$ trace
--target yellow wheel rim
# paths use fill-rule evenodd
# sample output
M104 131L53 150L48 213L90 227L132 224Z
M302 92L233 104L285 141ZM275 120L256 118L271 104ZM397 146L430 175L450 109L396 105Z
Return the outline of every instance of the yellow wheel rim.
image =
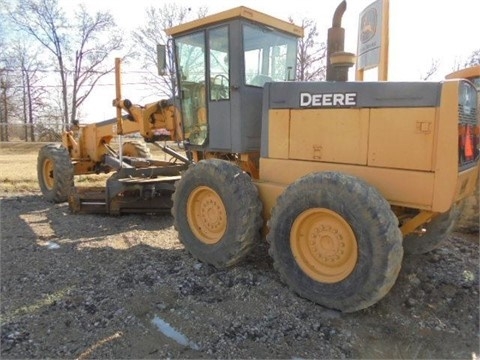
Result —
M357 242L354 234L348 223L337 213L325 208L312 208L301 213L295 220L292 227L290 235L290 243L293 254L298 265L308 276L317 281L324 283L335 283L341 281L349 276L355 267L358 259Z
M46 159L43 163L43 178L45 186L50 190L53 189L55 180L54 177L54 163L51 159Z
M187 220L194 235L202 242L206 244L214 244L220 241L227 229L227 216L225 207L219 195L212 189L206 186L200 186L193 191L189 196L187 202Z

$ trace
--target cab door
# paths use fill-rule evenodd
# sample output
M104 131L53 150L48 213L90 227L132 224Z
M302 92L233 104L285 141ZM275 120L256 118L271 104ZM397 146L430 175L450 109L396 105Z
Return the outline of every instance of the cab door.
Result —
M209 142L208 146L210 150L231 150L231 86L229 32L229 25L224 25L208 30L208 65L209 75L208 104Z

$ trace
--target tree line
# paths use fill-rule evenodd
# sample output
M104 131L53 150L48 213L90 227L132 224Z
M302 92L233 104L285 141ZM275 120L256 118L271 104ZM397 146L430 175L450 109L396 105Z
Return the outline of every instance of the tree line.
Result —
M0 9L0 114L0 141L9 141L8 124L23 123L23 133L19 136L27 141L37 141L42 132L59 132L82 118L82 105L102 78L113 71L113 56L120 53L123 62L135 62L135 66L142 71L142 79L160 98L169 97L175 90L174 70L172 63L165 76L157 76L156 44L168 44L168 39L164 29L198 18L206 17L209 8L203 7L196 8L180 6L172 1L161 6L145 8L144 24L128 34L118 25L110 12L106 11L91 12L81 4L76 7L72 15L68 15L57 0L13 0ZM302 19L298 22L288 19L304 27L305 35L299 42L297 79L303 81L324 80L326 68L326 30L320 34L313 19ZM480 63L480 49L468 60L474 63ZM435 61L427 73L431 75L435 70Z

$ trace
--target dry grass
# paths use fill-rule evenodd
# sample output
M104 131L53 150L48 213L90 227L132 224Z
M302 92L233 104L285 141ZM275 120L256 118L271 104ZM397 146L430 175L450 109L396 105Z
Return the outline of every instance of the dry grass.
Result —
M36 164L38 151L44 143L20 143L10 142L8 143L0 143L0 193L21 192L39 191L37 176Z

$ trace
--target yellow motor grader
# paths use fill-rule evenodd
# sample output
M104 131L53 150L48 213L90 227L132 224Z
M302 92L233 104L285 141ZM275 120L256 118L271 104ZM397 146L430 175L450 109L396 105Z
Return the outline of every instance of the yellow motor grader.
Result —
M450 79L439 82L361 82L341 81L295 82L298 39L303 36L303 28L246 7L238 7L165 30L171 36L179 91L174 101L158 105L161 122L140 115L143 136L150 140L154 127L163 127L181 134L187 157L177 156L179 165L149 163L146 167L137 166L135 161L108 152L100 162L117 170L107 184L107 213L129 211L127 197L140 207L162 191L172 193L171 211L179 239L188 251L200 261L222 268L237 264L262 237L266 236L275 268L285 283L299 295L324 306L346 312L356 311L374 304L387 294L397 279L404 252L425 253L438 246L454 223L458 204L475 190L479 167L478 105L475 86L467 79ZM96 165L76 165L72 156L75 146L74 137L66 134L63 164L71 163L74 169L94 169ZM132 107L117 97L117 108L132 112ZM54 162L52 173L54 183L61 180L55 170L61 166ZM105 144L96 136L95 149L103 151ZM83 159L86 155L80 152L75 159ZM165 109L173 120L169 124Z

